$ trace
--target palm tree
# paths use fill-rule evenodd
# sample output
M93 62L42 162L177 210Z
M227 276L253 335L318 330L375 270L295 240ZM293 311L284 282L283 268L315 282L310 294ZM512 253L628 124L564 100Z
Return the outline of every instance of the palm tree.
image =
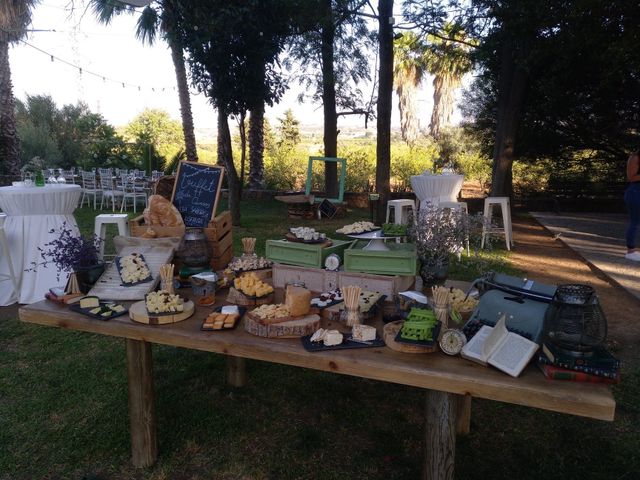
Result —
M424 60L424 55L426 48L414 32L408 32L397 36L394 40L394 79L395 89L398 96L402 139L412 148L419 135L419 118L417 114L417 91L426 72L426 66Z
M4 165L0 164L0 169L11 175L20 175L20 140L17 134L15 116L15 103L12 86L8 52L10 44L19 40L26 35L27 27L30 23L32 10L38 0L0 0L0 160Z
M453 24L447 23L438 36L428 35L429 46L424 55L424 63L428 72L434 75L433 85L434 89L434 102L430 126L430 134L437 139L442 128L451 123L454 109L454 99L455 90L460 87L463 76L471 70L472 64L468 51L469 42L464 31Z
M192 112L185 63L183 46L178 31L178 20L176 0L160 0L152 5L146 6L137 22L136 37L144 43L151 45L155 42L159 31L170 48L176 76L187 160L192 161L198 161ZM109 24L115 15L123 13L133 13L133 9L125 3L115 0L91 0L92 7L97 18L104 24Z

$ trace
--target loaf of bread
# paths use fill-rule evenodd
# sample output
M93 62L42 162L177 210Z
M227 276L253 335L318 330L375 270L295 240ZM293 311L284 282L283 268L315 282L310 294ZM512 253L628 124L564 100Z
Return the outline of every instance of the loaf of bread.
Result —
M308 314L311 307L311 292L305 288L297 286L288 285L286 291L285 304L289 309L291 316L299 316Z
M170 201L159 195L151 195L149 198L148 206L143 213L146 225L150 226L157 225L170 227L183 226L184 224L181 214L177 209Z
M142 234L142 238L156 238L157 236L156 232L151 228L147 228L147 230Z

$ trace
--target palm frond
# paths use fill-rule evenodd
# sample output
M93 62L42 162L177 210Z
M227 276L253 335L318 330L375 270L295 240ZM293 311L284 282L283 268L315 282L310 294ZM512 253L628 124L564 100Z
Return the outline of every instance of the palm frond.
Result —
M108 26L114 17L123 13L132 13L133 11L129 6L124 3L117 0L91 0L90 5L95 17L102 23Z
M144 43L148 43L149 45L153 45L156 39L158 31L159 21L158 13L152 6L146 6L142 12L137 22L136 29L136 37Z
M38 2L37 0L0 0L0 34L10 41L16 40L22 37L26 32L26 28L30 23L32 10Z

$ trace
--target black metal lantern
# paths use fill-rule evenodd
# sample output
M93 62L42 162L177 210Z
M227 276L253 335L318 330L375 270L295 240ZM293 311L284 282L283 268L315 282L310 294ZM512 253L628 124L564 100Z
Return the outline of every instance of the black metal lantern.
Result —
M607 321L594 290L591 286L576 284L559 285L545 316L545 339L566 352L575 356L587 355L603 345L607 334Z

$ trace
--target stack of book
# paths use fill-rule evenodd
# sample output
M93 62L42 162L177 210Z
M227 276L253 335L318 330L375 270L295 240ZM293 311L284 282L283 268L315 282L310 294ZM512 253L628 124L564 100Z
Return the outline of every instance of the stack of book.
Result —
M563 351L551 343L543 343L541 351L538 356L537 363L547 379L595 383L618 384L620 380L620 361L604 348L598 349L588 356L574 356Z

